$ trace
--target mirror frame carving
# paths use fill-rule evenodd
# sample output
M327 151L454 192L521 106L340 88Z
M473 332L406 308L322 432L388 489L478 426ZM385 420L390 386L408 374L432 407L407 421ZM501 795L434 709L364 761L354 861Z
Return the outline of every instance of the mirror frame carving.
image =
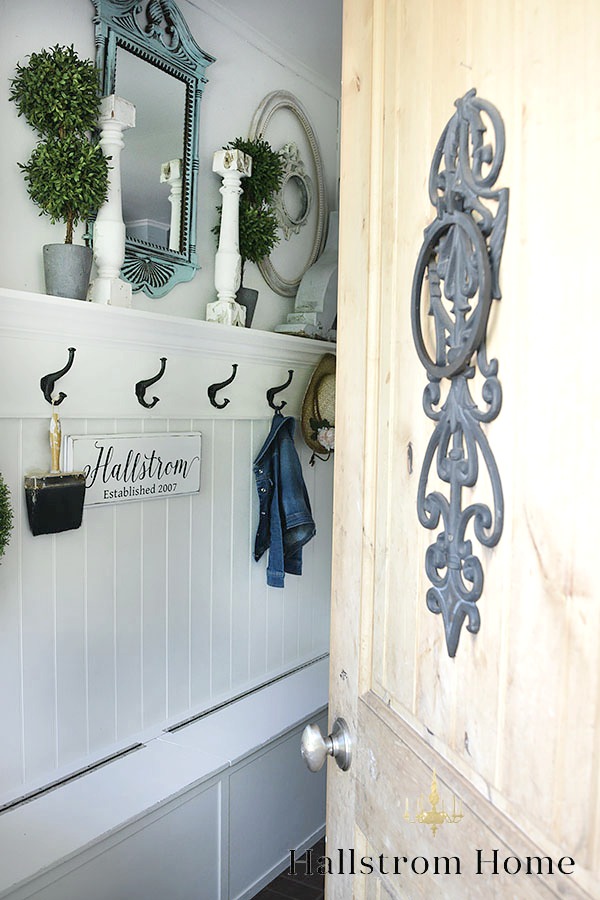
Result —
M186 93L183 142L183 174L180 252L134 238L126 238L125 258L120 277L132 284L134 292L143 291L151 298L161 298L177 284L191 280L199 266L197 258L198 144L200 103L206 82L205 69L216 59L201 49L194 39L185 20L173 0L92 0L96 13L94 18L96 53L96 64L101 74L101 90L103 95L115 94L117 49L121 47L184 83Z

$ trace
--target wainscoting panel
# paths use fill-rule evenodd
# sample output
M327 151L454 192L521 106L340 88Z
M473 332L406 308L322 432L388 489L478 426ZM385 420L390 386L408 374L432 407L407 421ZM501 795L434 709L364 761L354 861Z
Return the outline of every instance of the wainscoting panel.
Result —
M300 854L324 834L325 814L325 770L311 775L300 756L301 733L308 722L318 722L324 732L327 726L328 658L321 658L195 721L148 741L141 747L0 814L0 897L4 900L137 900L248 900L289 865L291 848Z
M266 751L255 755L231 773L229 782L230 802L230 843L235 852L231 854L229 871L230 887L229 896L234 900L238 900L253 895L257 887L263 887L269 872L274 876L290 866L290 850L300 847L315 825L315 809L322 809L320 824L325 816L325 767L317 774L309 772L298 750L300 734L296 731ZM315 719L323 734L327 734L327 714ZM252 839L248 838L248 822L253 818Z
M266 388L284 381L288 366L296 370L285 413L299 417L303 393L319 358L332 346L272 334L260 335L200 322L164 322L168 317L43 298L58 317L56 326L33 295L22 295L22 304L30 304L37 334L29 341L24 312L15 312L14 292L0 302L7 305L0 329L1 367L11 368L11 384L22 385L8 403L0 399L0 470L10 489L15 513L15 529L0 568L0 718L3 728L3 750L0 760L0 800L8 800L185 720L318 657L328 651L332 492L332 462L309 466L310 453L297 429L296 439L318 532L305 549L303 576L287 576L284 590L266 587L266 556L256 564L252 552L259 511L251 463L269 431L271 415L265 396ZM74 366L59 386L68 394L60 409L63 435L199 431L203 435L200 494L85 508L82 528L61 534L33 536L29 530L22 486L24 472L49 469L48 426L51 408L30 382L65 364L67 346L78 347ZM213 410L206 399L206 387L236 358L243 360L243 390L256 383L250 414L236 402L236 381L225 390L232 403L224 410ZM169 342L167 374L149 391L162 399L149 411L130 399L136 379L154 374L154 359L161 355L165 328ZM106 417L107 400L99 389L105 373L98 368L94 377L82 359L92 357L107 369L115 417ZM168 399L168 370L177 370L177 383L189 385L189 417L182 416L186 398ZM85 415L77 364L91 389ZM117 394L117 382L129 388ZM112 316L116 328L104 325Z
M194 898L217 899L224 896L221 890L221 846L220 819L222 803L222 785L218 783L192 793L185 802L173 803L141 821L137 827L131 827L117 840L92 848L82 855L80 866L72 868L65 876L31 894L25 889L15 898L40 896L45 900L102 900L121 898L129 900L190 900Z

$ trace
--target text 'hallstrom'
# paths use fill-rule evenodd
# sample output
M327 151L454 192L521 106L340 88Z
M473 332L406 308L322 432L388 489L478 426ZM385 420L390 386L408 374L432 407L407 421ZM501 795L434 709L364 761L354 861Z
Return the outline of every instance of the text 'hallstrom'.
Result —
M498 849L488 850L476 849L470 859L464 860L458 856L409 857L384 855L374 856L360 856L353 848L345 849L338 848L329 855L315 856L313 848L299 855L294 849L290 851L289 874L327 875L366 875L376 873L387 875L422 875L429 874L454 876L469 873L477 875L533 875L538 876L573 875L576 861L568 855L557 859L536 855L521 857L505 855Z

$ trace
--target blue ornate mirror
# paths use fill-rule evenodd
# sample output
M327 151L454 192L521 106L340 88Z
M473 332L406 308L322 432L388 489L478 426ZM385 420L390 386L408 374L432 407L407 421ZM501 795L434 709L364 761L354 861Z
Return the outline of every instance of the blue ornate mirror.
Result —
M215 60L197 45L183 17L173 0L91 0L95 8L96 63L101 73L103 95L117 94L136 105L136 127L126 132L121 164L123 215L126 226L126 253L120 277L153 298L161 298L177 283L190 280L198 267L196 238L199 116L206 68Z

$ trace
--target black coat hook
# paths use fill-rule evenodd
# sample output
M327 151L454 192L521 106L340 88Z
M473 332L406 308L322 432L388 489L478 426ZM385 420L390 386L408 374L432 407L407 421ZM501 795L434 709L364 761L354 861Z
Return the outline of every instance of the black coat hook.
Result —
M40 383L40 387L47 402L53 405L60 405L67 395L61 391L55 400L52 396L54 390L56 381L69 371L73 363L74 358L76 351L74 347L68 348L69 358L65 367L58 371L53 373L49 373L41 378Z
M140 381L136 383L135 390L137 398L140 404L146 408L153 408L159 401L159 397L154 396L151 402L147 402L145 399L146 390L153 384L157 382L163 375L165 371L167 359L162 356L160 370L157 375L150 379Z
M289 386L293 378L294 370L289 369L288 372L288 379L281 385L268 389L266 395L269 406L276 411L280 411L286 405L286 401L282 400L280 404L273 403L275 395Z
M223 388L232 383L236 376L238 366L236 364L232 364L233 371L231 376L226 380L220 383L213 384L208 387L207 392L210 402L215 407L221 409L225 408L229 404L230 400L225 397L221 403L216 400L216 393Z

